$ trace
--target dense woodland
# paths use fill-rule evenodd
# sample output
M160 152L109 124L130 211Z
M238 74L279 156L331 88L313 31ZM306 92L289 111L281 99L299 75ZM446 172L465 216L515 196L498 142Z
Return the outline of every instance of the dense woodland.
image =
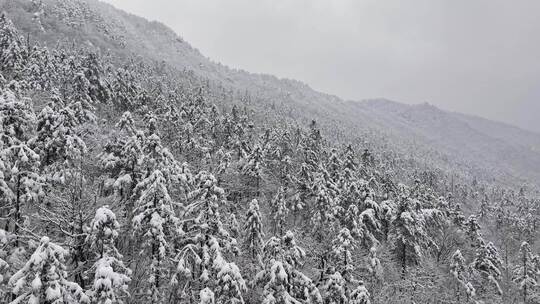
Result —
M335 141L316 121L298 126L269 107L264 122L254 109L248 93L226 90L186 71L176 71L160 63L133 57L119 58L88 47L65 43L53 49L40 46L17 29L6 15L0 16L0 302L44 304L77 303L229 303L304 303L339 304L398 303L540 303L540 257L537 252L539 210L538 201L527 188L509 189L475 179L458 181L427 168L414 168L414 162L405 164L392 153L378 154L362 145L363 140Z

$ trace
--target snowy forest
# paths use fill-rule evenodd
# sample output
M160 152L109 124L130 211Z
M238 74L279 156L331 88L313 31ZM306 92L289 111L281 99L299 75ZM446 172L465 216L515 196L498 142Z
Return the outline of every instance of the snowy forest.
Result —
M494 303L540 303L540 277L538 192L533 188L494 182L481 176L450 174L393 150L391 144L366 144L379 140L371 133L340 132L317 114L298 119L280 102L258 103L259 97L246 90L234 90L214 80L143 56L105 50L70 37L47 44L47 30L63 19L72 34L83 25L68 21L85 12L84 1L19 1L3 3L0 27L0 303L58 304L173 303L228 304L253 303L277 304ZM24 24L21 12L30 16Z

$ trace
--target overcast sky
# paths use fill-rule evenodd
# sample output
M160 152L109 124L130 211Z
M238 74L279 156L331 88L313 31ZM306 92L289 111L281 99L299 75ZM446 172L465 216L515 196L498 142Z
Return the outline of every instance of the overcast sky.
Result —
M377 97L382 97L410 104L428 102L444 109L473 114L510 123L540 132L540 0L534 0L388 0L110 0L105 0L117 7L149 19L163 22L208 57L232 67L304 81L317 90L356 100Z

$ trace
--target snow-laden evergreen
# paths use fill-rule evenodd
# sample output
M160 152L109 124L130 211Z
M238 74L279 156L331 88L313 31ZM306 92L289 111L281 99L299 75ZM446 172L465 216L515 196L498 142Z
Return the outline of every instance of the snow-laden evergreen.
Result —
M475 297L476 293L475 289L469 280L470 270L463 257L460 250L458 248L451 257L450 264L450 271L452 275L456 281L456 295L459 301L460 293L464 292L467 302Z
M242 293L247 288L237 266L233 263L226 261L224 257L225 252L236 254L238 250L237 242L225 229L219 211L225 204L224 190L217 186L217 181L213 175L203 171L194 177L195 186L188 196L189 203L184 207L177 246L179 250L175 258L177 265L177 273L174 280L179 284L181 290L189 290L194 291L208 289L221 301L233 303L243 303Z
M262 223L262 217L259 208L258 200L254 199L249 203L249 208L246 214L246 218L244 227L245 235L245 244L252 257L254 258L262 252L263 244L263 236L264 238Z
M296 245L294 235L291 231L287 231L282 237L272 237L266 243L263 249L263 268L257 273L253 283L263 288L263 299L262 303L269 304L294 304L308 301L310 303L322 303L322 298L318 289L312 281L306 275L301 272L299 268L305 257L305 253L303 249Z
M370 294L365 286L363 282L359 282L358 286L352 292L350 297L349 304L369 304L371 303L370 298Z
M44 303L64 304L83 303L90 303L89 299L86 295L81 287L76 283L69 281L66 271L65 260L69 253L63 248L56 244L50 241L49 237L43 237L39 245L24 266L10 278L9 285L12 286L12 291L17 297L10 303L14 304L25 303L31 304Z
M114 213L106 205L97 209L95 216L90 225L91 231L87 239L87 241L95 254L95 262L88 272L94 274L94 282L91 289L87 293L93 303L106 304L123 303L123 297L129 296L128 290L129 276L131 272L123 263L121 255L115 245L118 235L119 224Z
M538 285L538 279L540 272L539 265L535 264L535 259L538 259L538 257L533 255L531 248L528 242L523 242L520 247L520 257L519 264L515 268L513 274L513 282L517 284L522 292L523 296L523 302L527 303L530 294L534 294L535 290L534 290Z

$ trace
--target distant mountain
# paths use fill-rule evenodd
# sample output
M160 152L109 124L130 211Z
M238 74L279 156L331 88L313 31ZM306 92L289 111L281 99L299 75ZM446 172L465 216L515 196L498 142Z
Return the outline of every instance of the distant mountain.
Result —
M199 77L207 79L228 89L247 93L253 97L253 106L273 109L278 118L304 124L315 118L329 135L337 141L365 140L374 149L390 149L433 168L452 174L515 186L530 182L536 186L540 185L540 135L511 126L477 117L444 111L428 104L408 105L382 99L359 101L345 101L335 96L317 92L302 82L229 68L206 57L166 26L158 22L151 22L115 8L108 4L92 0L43 0L43 11L39 11L29 0L0 0L0 9L6 11L21 31L28 33L28 38L50 46L71 41L85 44L116 55L134 55L157 61L180 70L189 70ZM268 113L258 111L259 119L268 119Z
M355 102L359 113L371 118L370 125L375 125L398 137L405 137L416 141L421 145L429 146L443 153L457 164L461 162L465 165L482 168L491 174L493 178L513 179L523 182L527 179L534 180L537 184L540 179L540 134L520 129L516 127L478 117L457 113L444 111L430 104L408 105L382 99Z

